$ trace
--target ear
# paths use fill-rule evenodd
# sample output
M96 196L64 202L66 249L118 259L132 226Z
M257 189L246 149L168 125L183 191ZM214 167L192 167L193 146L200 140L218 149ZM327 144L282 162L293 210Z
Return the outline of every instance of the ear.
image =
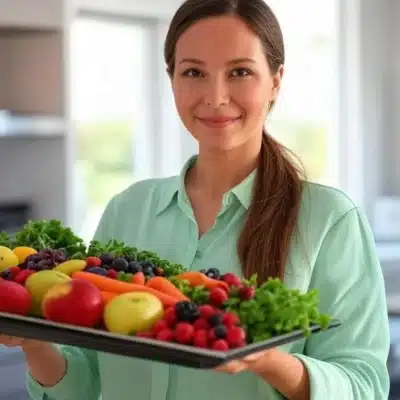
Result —
M273 81L272 94L273 100L275 100L279 93L284 73L284 67L285 66L281 65L275 75L273 75Z

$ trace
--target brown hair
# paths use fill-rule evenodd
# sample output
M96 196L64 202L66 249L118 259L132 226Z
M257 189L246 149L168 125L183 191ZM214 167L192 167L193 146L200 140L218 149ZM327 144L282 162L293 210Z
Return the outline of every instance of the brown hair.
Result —
M291 159L288 150L264 131L261 150L252 200L243 229L238 240L237 249L244 275L247 279L255 273L260 283L271 277L278 277L283 280L291 242L292 236L296 229L301 199L302 187L300 177L300 171ZM270 69L273 74L277 73L285 58L283 38L279 24L274 14L263 0L186 0L173 17L166 39L164 53L165 60L170 74L174 73L175 52L177 40L191 25L205 18L232 15L241 18L258 36L262 42Z

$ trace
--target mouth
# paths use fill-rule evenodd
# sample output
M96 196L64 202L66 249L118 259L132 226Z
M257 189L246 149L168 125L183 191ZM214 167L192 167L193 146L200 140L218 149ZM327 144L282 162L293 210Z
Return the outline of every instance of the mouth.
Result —
M226 127L238 121L241 117L218 116L217 116L213 117L199 118L197 118L200 122L209 127L213 127L217 128Z

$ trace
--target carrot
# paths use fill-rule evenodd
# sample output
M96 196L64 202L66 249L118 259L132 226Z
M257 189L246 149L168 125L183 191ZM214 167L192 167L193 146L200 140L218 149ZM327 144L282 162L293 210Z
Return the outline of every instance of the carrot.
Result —
M208 277L204 274L198 271L187 271L183 273L174 277L175 278L181 280L187 280L191 286L203 286L208 289L213 289L211 288L219 287L224 289L228 291L230 286L225 282L214 279Z
M136 272L132 277L131 283L142 285L144 285L146 281L143 272Z
M111 292L105 291L100 291L101 295L102 296L104 305L108 304L111 300L117 296L118 296L118 293Z
M172 297L176 298L180 301L189 301L189 299L171 282L166 278L161 276L157 276L152 278L151 278L147 281L146 286L164 293Z
M73 279L82 279L92 283L101 291L110 292L114 293L119 294L130 292L146 292L154 295L162 302L164 306L171 306L176 304L179 300L173 297L144 285L140 285L132 283L125 282L99 275L94 274L89 272L77 271L72 276Z

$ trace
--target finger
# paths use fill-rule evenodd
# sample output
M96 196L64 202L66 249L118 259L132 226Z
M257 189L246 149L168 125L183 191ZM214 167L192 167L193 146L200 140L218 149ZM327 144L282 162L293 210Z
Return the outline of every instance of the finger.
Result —
M243 370L247 369L247 365L239 361L233 361L219 367L215 369L219 372L221 372L231 374L236 374L243 371Z
M0 335L0 343L1 343L8 347L13 347L22 345L23 339L15 337L3 335Z

